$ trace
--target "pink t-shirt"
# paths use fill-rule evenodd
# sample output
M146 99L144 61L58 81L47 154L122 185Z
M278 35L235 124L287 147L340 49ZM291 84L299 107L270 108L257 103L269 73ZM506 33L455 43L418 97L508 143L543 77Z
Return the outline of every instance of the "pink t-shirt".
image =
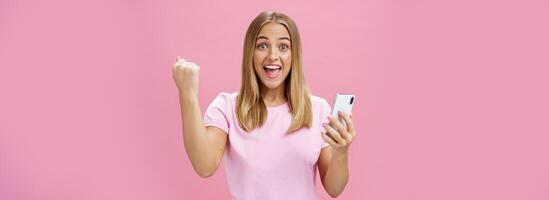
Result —
M250 132L245 131L239 127L235 111L237 91L232 93L220 93L209 106L204 116L204 125L217 127L225 131L228 135L228 142L224 154L225 167L229 189L233 200L294 200L317 200L316 188L317 162L321 149L328 146L321 136L323 122L327 122L331 109L327 101L319 97L310 95L311 99L313 116L313 123L311 128L303 128L289 135L284 135L291 122L291 114L287 103L273 107L268 107L268 116L263 126Z

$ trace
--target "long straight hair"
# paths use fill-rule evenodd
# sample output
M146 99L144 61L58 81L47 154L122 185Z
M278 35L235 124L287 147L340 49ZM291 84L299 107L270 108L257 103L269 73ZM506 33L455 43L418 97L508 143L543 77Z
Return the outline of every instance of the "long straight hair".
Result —
M287 16L281 13L270 11L264 11L257 16L250 24L245 35L242 65L242 78L240 91L236 103L236 113L239 126L246 131L249 132L256 128L261 127L267 118L267 108L262 98L259 85L260 80L255 73L253 63L253 57L255 49L256 38L264 25L268 23L277 23L283 25L289 33L291 42L291 69L283 84L285 84L285 94L292 117L292 121L287 133L292 133L301 128L306 127L310 128L312 123L312 110L308 87L305 80L302 68L302 63L301 42L298 30L294 21Z

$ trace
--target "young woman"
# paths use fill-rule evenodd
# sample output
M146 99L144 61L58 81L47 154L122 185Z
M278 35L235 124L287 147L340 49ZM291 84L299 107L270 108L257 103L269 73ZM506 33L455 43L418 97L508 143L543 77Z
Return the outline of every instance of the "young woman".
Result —
M215 174L223 156L225 162L228 185L233 199L265 199L284 200L296 199L303 200L318 199L315 188L316 172L318 168L323 187L333 197L339 196L343 191L349 177L348 166L348 149L356 134L350 116L345 113L338 113L345 120L346 126L330 115L331 109L326 100L310 94L303 74L300 37L295 22L284 14L275 12L262 12L251 23L245 35L242 68L242 81L240 91L231 93L220 93L209 106L202 118L198 97L199 67L195 64L179 58L173 68L173 77L178 87L182 117L184 143L186 151L194 169L200 176L205 178Z

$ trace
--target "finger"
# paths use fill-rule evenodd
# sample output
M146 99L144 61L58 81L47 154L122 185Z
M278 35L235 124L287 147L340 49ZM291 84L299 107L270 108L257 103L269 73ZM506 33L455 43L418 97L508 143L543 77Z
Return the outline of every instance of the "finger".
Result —
M179 63L182 68L187 69L187 68L191 68L192 64L190 62L186 61L180 61L180 63Z
M340 123L341 122L334 117L333 116L329 116L330 125L334 128L340 133L346 133L347 131L344 126L344 125Z
M338 118L340 123L342 123L342 126L346 128L346 124L344 120L344 116L348 113L346 113L343 111L338 111Z
M353 122L350 116L351 115L344 114L343 112L342 116L346 124L347 132L352 133L352 134L355 133L354 126Z
M337 144L344 145L346 144L346 142L337 131L327 124L324 124L324 127L327 132L328 132L329 136L331 136Z
M193 63L192 62L192 67L196 69L199 69L200 68L197 64Z
M339 120L338 120L334 117L330 116L330 122L334 124L336 124L332 126L336 126L337 130L343 139L348 143L352 141L353 137L353 135L349 133L345 125ZM338 115L340 115L344 112L340 111L339 110Z
M324 140L331 146L336 146L337 144L332 138L328 136L326 132L322 132L321 135Z
M180 67L179 63L176 62L175 65L174 63L172 69L175 70L179 67Z
M173 66L174 70L177 68L182 67L181 63L179 62L177 62L173 65L174 67Z

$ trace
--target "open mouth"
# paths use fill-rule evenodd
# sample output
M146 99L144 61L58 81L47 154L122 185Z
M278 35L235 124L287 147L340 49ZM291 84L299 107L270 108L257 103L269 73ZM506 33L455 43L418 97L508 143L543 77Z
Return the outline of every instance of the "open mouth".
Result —
M265 65L263 66L265 75L269 78L273 79L277 78L280 74L281 70L281 66L279 65Z

